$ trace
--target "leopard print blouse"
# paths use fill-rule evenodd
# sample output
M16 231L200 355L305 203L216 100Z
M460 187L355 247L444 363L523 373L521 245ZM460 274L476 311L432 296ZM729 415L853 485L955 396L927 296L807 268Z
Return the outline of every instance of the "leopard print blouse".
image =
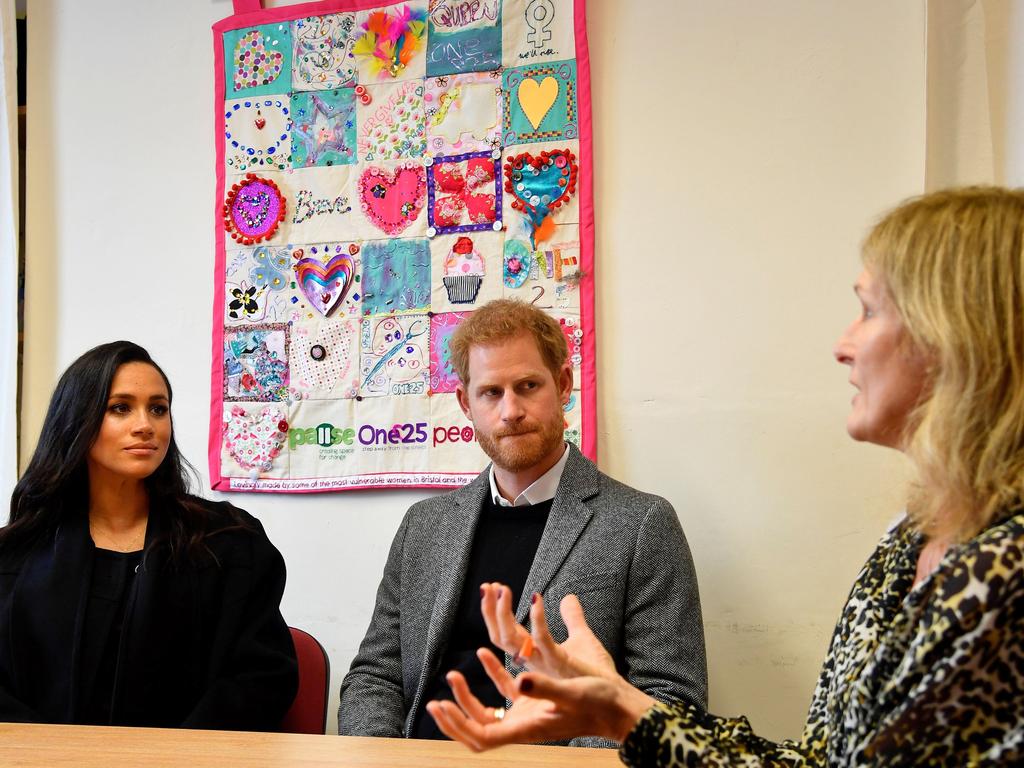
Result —
M958 766L1024 765L1024 513L1018 513L987 529L975 539L949 550L934 573L913 587L917 557L924 540L904 521L886 534L858 576L836 628L815 691L801 740L773 743L754 734L746 718L719 718L686 704L657 705L647 712L620 748L620 757L628 766L747 766Z

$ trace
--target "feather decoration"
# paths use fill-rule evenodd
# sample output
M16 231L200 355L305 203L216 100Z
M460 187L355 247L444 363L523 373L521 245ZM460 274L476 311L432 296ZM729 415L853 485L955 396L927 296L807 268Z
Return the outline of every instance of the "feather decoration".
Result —
M536 244L550 239L554 234L556 226L553 216L549 214L544 217L535 231L532 238L534 243L535 248Z
M352 51L372 76L383 79L389 76L394 78L409 64L416 53L423 50L426 27L426 9L413 9L406 5L393 14L383 11L373 11L362 25L364 32L354 43Z

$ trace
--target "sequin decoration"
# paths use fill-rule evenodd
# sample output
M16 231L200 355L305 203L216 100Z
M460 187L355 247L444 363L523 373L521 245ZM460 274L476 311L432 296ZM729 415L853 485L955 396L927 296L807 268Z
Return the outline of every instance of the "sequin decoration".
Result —
M292 121L287 97L240 98L226 103L224 112L225 164L229 172L241 172L263 170L283 170L290 167L290 149Z
M228 93L251 96L275 93L284 95L290 90L291 80L292 49L290 26L287 22L232 30L224 34L224 47L226 86Z
M350 12L298 19L293 24L294 51L293 82L294 90L328 90L355 84L356 76L354 59L351 54L354 38L355 17Z
M335 90L310 93L297 93L292 96L292 105L294 116L294 129L292 135L292 155L294 168L352 164L356 162L356 122L354 89L344 88Z
M233 185L228 193L222 210L225 229L233 239L245 245L251 245L271 238L286 215L286 201L275 182L248 172L241 181Z

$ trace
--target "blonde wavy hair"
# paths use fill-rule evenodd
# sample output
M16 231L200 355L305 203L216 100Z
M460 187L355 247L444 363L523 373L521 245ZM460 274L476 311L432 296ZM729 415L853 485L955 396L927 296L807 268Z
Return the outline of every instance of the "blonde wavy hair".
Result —
M989 187L971 187L937 192L909 200L885 215L869 234L863 248L864 265L881 281L903 320L911 344L926 352L931 362L927 392L910 419L904 447L916 470L907 509L916 526L930 536L965 542L1024 501L1024 191Z

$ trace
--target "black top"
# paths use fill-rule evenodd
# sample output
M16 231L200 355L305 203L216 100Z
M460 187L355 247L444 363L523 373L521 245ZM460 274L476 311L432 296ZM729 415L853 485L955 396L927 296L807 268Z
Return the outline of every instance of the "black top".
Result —
M111 723L111 707L119 650L127 603L136 572L142 560L143 551L122 553L96 548L82 635L79 695L79 711L80 723L92 725L104 725Z
M425 704L433 699L453 699L445 676L451 669L462 672L474 694L487 706L504 707L504 698L490 680L476 656L477 648L488 647L501 659L504 652L491 644L480 608L480 585L485 582L500 582L510 586L513 596L513 606L517 605L542 536L553 500L531 505L515 507L497 506L488 493L475 533L457 610L440 666L423 692L411 737L417 738L445 739L432 718L425 710Z

